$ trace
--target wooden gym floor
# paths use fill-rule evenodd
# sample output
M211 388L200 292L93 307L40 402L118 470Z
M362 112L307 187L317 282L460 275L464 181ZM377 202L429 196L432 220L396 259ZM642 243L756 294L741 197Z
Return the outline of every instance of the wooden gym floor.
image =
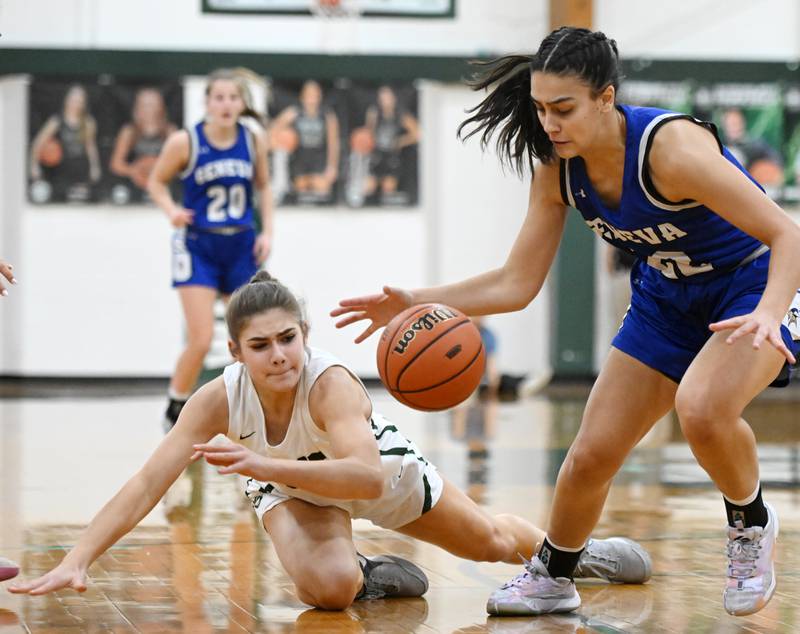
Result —
M671 420L662 421L628 460L616 482L595 536L626 535L642 541L654 558L654 578L645 586L612 586L599 582L580 582L583 605L575 614L532 619L488 618L483 607L491 590L521 570L518 566L462 561L438 549L359 521L355 522L356 545L364 554L395 553L412 559L428 573L431 588L423 599L359 602L342 614L311 610L298 601L263 530L257 526L235 478L218 476L209 466L195 465L182 477L144 523L93 565L89 590L82 595L67 591L33 599L9 595L0 583L0 632L185 632L190 634L212 632L404 632L677 632L800 632L800 389L768 391L746 413L759 437L766 498L776 507L781 521L777 594L766 610L747 618L730 618L720 605L725 565L722 501L697 466ZM59 389L51 399L21 395L6 387L0 400L0 555L19 561L27 578L55 566L97 510L141 464L160 438L161 390L121 394L112 386L81 396ZM422 414L408 411L376 391L376 407L399 424L443 473L492 512L514 512L541 524L545 523L555 475L578 424L586 394L586 387L554 388L518 402L499 404L494 425L475 418L463 424L448 414Z

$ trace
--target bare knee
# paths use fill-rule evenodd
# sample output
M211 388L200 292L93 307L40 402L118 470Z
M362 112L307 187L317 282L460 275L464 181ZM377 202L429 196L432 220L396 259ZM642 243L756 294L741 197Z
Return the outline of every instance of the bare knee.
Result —
M466 558L476 561L496 562L508 560L512 557L516 541L510 530L506 530L501 522L493 521L505 517L500 515L491 520L486 517L486 523L473 537L471 546L468 552L464 554Z
M350 606L362 586L363 580L360 569L354 559L352 562L337 562L319 563L304 570L295 581L299 598L304 602L315 607L328 610L343 610Z
M212 339L212 333L189 333L186 343L185 349L187 353L197 357L204 358L210 350Z
M675 408L683 434L690 446L702 446L715 443L727 421L738 418L739 413L728 411L724 404L719 402L710 395L700 390L687 388L679 388L675 403Z
M559 473L559 479L566 477L571 481L583 485L592 483L597 484L602 484L611 480L617 472L625 458L625 454L620 454L593 447L584 443L573 445L570 449Z

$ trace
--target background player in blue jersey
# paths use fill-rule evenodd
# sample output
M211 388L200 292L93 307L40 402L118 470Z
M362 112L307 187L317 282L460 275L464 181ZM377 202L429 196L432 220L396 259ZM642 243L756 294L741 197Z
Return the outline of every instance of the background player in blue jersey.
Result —
M191 128L177 131L167 139L149 180L148 191L152 199L165 211L176 230L173 240L173 286L178 289L187 325L186 345L178 360L170 385L165 424L169 427L174 424L196 382L212 340L214 322L213 307L219 294L226 301L232 292L251 277L269 254L273 231L271 195L269 189L266 133L259 124L250 125L260 117L252 108L248 88L242 73L223 69L209 75L206 91L206 118ZM167 185L179 174L183 185L183 201L180 205L172 199ZM257 236L254 230L253 192L258 193L262 230Z
M362 341L409 305L438 301L473 315L517 311L531 302L541 290L563 232L568 205L579 208L587 223L607 241L637 254L639 260L632 272L632 304L587 402L581 427L559 472L546 542L523 573L491 595L486 609L495 614L535 614L576 609L581 604L572 578L574 565L600 515L612 479L630 451L658 419L674 406L693 454L723 494L728 518L728 579L724 594L725 610L740 616L763 608L774 592L773 548L778 528L776 513L762 501L755 438L741 414L745 406L778 376L786 362L796 363L786 317L800 282L800 228L765 195L717 138L715 127L682 115L615 104L619 75L616 43L599 32L565 26L546 36L534 56L512 55L485 64L473 83L475 89L493 88L463 125L473 125L485 146L496 132L499 155L521 170L527 162L534 169L527 216L504 266L458 283L410 291L385 286L381 294L345 299L333 313L341 327L366 318L372 322L356 341Z

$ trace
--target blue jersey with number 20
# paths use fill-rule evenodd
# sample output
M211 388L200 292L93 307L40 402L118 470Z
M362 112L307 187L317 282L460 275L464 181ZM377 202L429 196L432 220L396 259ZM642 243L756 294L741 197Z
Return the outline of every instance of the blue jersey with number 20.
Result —
M241 225L251 226L253 221L253 203L254 140L252 133L241 124L237 123L237 136L234 145L224 149L217 148L210 143L203 131L204 122L200 122L188 131L190 135L191 149L189 164L181 175L183 187L183 206L196 212L192 227L199 230Z

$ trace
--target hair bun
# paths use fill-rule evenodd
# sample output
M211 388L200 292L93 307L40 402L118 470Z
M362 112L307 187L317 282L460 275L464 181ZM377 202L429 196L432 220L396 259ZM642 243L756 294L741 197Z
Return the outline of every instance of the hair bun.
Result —
M250 279L249 284L254 284L263 282L267 283L271 282L276 283L279 281L271 275L268 271L264 270L260 270Z

